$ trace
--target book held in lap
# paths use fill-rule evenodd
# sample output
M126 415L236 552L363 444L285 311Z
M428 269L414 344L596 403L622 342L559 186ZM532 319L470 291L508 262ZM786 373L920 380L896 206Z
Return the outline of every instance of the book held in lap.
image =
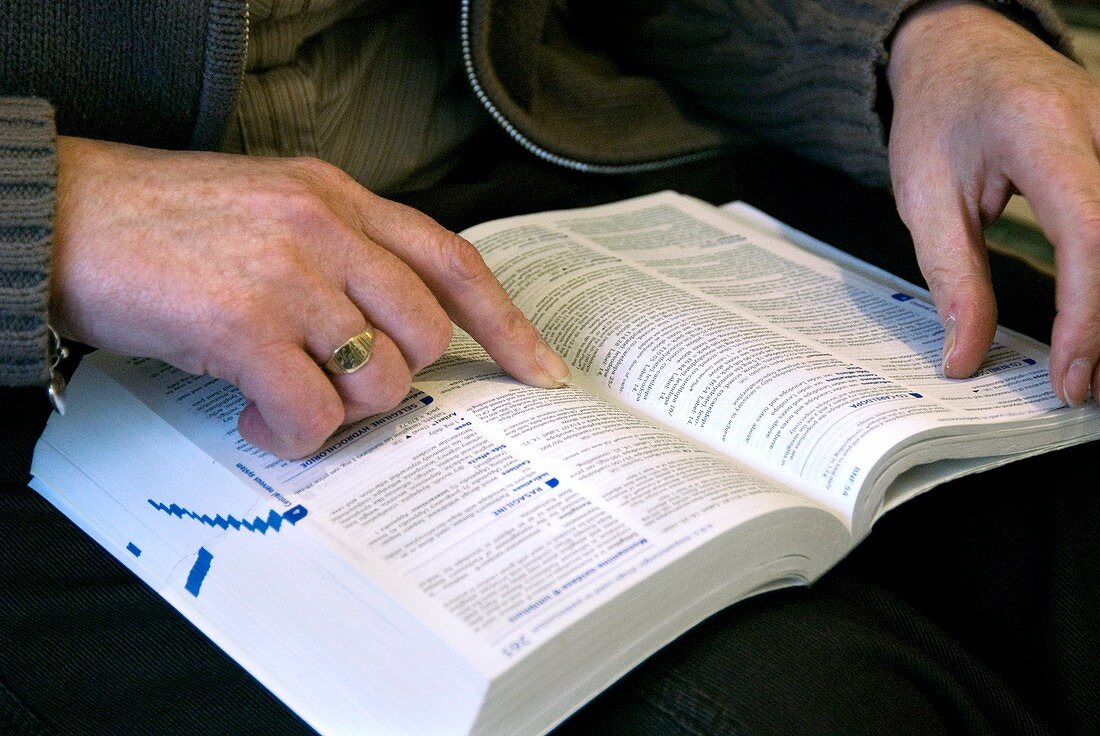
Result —
M954 381L938 372L944 330L925 292L741 206L721 209L668 192L600 207L523 216L479 225L466 232L514 299L573 368L571 385L552 390L527 387L507 377L469 337L457 330L449 352L417 376L412 393L391 411L342 428L315 456L283 461L246 444L234 427L245 400L231 385L147 359L94 353L84 359L71 383L68 413L53 417L35 453L33 485L322 734L543 734L647 656L710 614L734 602L782 586L810 583L846 555L884 512L949 479L1100 436L1100 413L1094 403L1068 408L1049 389L1046 346L1004 329L974 378Z

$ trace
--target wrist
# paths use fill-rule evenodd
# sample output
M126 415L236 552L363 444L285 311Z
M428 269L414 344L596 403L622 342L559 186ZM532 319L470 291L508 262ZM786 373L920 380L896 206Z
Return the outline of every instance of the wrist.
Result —
M963 48L974 45L977 39L972 33L959 31L1002 22L1001 14L993 6L1002 6L1006 4L996 0L928 0L914 6L902 16L894 33L888 43L889 59L886 70L887 79L891 89L896 95L896 87L905 77L905 70L919 62L941 62L946 60L945 51L957 46Z

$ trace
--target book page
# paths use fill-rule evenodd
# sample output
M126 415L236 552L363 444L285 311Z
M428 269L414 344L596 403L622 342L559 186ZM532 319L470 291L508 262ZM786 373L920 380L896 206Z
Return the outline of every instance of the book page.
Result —
M801 541L777 528L775 534L790 555L818 553L819 560L785 574L813 577L844 552L848 539L841 520L772 482L572 387L553 390L529 388L505 376L476 343L459 333L445 357L417 377L414 391L393 411L341 429L316 455L297 461L280 460L247 444L234 427L245 399L227 382L186 374L156 361L95 354L88 357L281 515L294 516L296 534L310 533L487 673L501 671L564 628L672 561L739 524L794 507L807 510L800 525L817 530ZM774 561L746 559L731 579ZM171 499L153 499L150 508L171 516Z
M1050 390L1043 346L1003 331L974 379L949 382L937 373L943 332L932 306L917 292L904 291L843 268L693 199L665 193L604 207L527 216L476 227L467 232L510 293L591 389L779 478L850 518L867 474L900 440L938 428L1040 416L1062 406Z

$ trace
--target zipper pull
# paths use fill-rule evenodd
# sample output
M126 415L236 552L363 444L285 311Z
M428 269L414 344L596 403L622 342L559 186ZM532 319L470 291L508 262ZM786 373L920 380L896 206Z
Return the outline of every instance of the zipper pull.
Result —
M67 381L58 369L60 362L69 356L69 349L63 344L60 336L52 326L47 325L49 336L47 347L47 356L49 363L50 382L47 391L50 402L54 410L60 415L64 415L65 411L64 393Z

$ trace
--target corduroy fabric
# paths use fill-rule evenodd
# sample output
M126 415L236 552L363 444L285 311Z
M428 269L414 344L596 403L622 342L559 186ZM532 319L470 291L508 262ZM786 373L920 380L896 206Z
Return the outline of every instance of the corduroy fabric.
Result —
M250 43L236 112L230 123L225 150L263 156L313 156L334 164L372 191L391 193L428 186L454 165L458 152L487 120L465 82L460 63L456 4L419 0L326 0L303 3L298 0L268 0L250 5Z

